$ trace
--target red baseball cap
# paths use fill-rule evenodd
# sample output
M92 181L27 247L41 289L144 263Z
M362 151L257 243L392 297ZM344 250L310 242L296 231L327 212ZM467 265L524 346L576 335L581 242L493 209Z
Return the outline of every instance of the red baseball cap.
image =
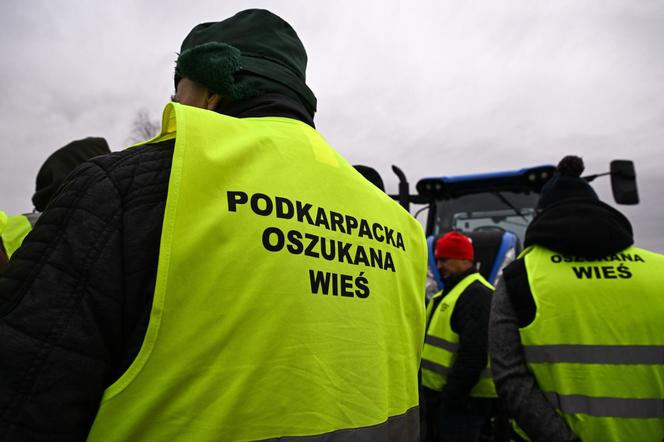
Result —
M435 258L440 259L444 258L451 259L474 260L474 249L470 238L458 232L449 232L437 240L435 246Z

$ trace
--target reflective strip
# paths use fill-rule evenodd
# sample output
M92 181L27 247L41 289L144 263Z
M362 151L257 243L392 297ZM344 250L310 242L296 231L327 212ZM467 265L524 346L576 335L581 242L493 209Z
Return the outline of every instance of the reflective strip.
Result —
M578 363L601 364L664 364L664 346L650 346L628 345L624 346L600 345L542 345L540 346L524 346L524 351L527 362L532 363Z
M546 397L555 407L568 414L585 414L597 417L640 418L664 418L664 399L641 399L625 398L603 397L594 397L579 395L559 395L555 393L545 393Z
M403 414L390 417L383 423L366 427L336 430L328 433L311 436L289 436L263 440L267 442L276 441L324 441L335 442L356 441L363 442L386 441L404 441L419 440L420 431L419 418L419 407L415 406Z
M446 350L450 352L458 352L459 344L452 342L442 338L430 335L426 335L425 339L425 343L429 344L436 347Z
M426 359L422 359L421 364L421 368L426 369L447 377L451 371L451 368L434 362ZM491 373L490 368L487 367L480 372L480 378L491 378Z
M422 359L421 362L421 369L427 369L434 372L442 375L447 376L451 370L450 368L436 363L428 360Z

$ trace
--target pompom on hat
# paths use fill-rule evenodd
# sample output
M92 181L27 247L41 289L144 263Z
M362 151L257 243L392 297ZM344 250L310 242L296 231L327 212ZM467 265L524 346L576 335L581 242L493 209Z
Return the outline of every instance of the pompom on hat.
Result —
M548 181L542 187L537 209L543 210L552 205L567 199L586 199L599 201L597 194L586 180L580 177L585 168L583 161L580 157L571 155L563 158L557 166L557 170L553 177Z
M456 259L474 261L474 248L470 238L458 232L449 232L436 241L434 255L436 259Z

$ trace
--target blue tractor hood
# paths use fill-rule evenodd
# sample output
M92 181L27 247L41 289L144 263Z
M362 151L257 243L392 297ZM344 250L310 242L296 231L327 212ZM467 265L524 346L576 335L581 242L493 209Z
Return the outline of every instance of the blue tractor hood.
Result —
M420 179L416 186L418 193L425 198L434 199L448 199L470 194L491 191L535 192L539 193L542 187L552 176L556 169L554 165L542 165L509 171L453 176L430 177Z

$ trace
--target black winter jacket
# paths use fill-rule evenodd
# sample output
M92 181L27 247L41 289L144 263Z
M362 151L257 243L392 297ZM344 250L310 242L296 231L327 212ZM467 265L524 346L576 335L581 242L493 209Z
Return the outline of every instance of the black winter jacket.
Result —
M95 158L79 167L52 201L22 245L0 276L0 441L70 441L85 440L96 413L103 391L124 372L138 353L147 328L156 276L159 246L174 144L174 139ZM279 116L297 119L313 126L313 122L299 103L277 95L265 96L237 103L223 110L224 114L239 117Z

